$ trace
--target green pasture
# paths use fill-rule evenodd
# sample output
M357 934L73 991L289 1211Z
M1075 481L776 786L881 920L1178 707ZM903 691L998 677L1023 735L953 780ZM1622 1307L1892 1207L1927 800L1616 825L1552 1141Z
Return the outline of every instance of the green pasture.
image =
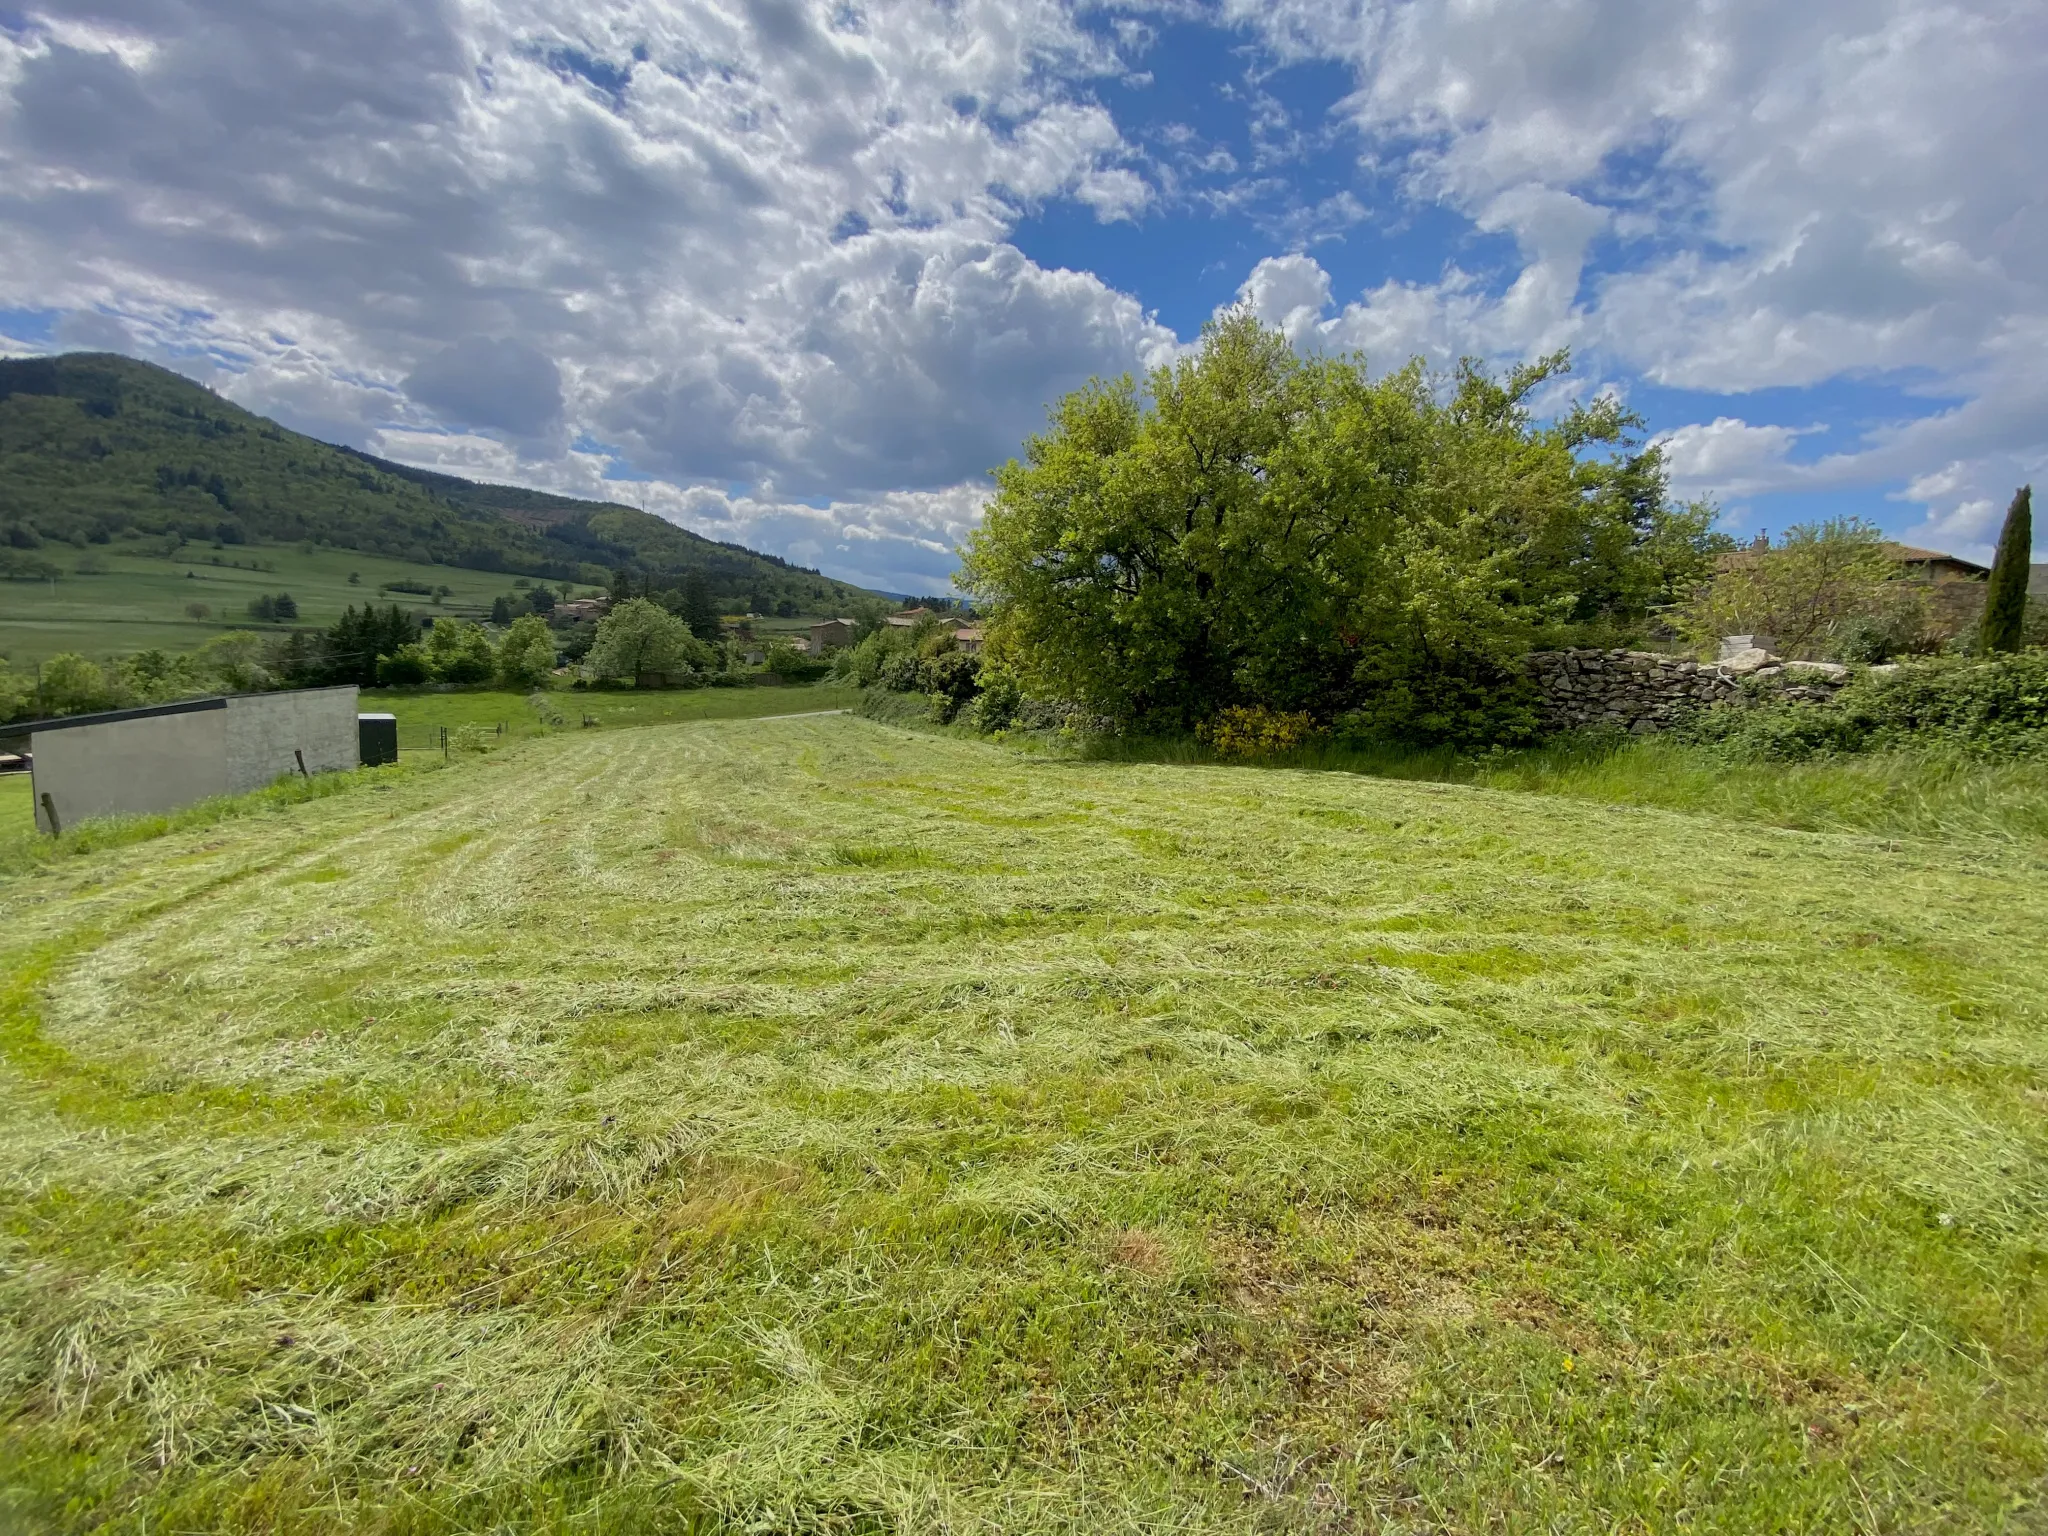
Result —
M31 775L24 773L0 774L0 840L31 826L34 818Z
M137 841L85 829L0 882L0 1528L42 1531L1489 1532L2021 1531L2040 1528L2048 1463L2048 861L2011 839L1796 832L1727 817L1344 773L1044 758L841 716L577 730L277 790Z
M514 576L403 561L341 549L305 549L296 545L187 546L176 558L138 553L118 543L81 552L55 545L41 552L67 573L55 582L0 582L0 655L23 667L67 650L99 659L151 648L186 652L225 630L266 628L247 617L248 603L261 596L287 592L299 603L299 625L330 625L347 606L377 602L470 618L486 616L495 597L511 593ZM381 583L403 580L453 590L439 607L426 595L379 592ZM185 609L192 603L204 603L210 611L206 619L189 618ZM76 573L80 563L105 565L104 572Z
M367 691L359 696L362 712L390 712L398 717L403 745L423 732L438 727L471 728L494 732L502 725L507 736L542 734L552 730L634 726L735 719L847 709L860 702L859 689L829 684L675 690L548 690L543 696L545 713L533 705L529 694L492 691Z

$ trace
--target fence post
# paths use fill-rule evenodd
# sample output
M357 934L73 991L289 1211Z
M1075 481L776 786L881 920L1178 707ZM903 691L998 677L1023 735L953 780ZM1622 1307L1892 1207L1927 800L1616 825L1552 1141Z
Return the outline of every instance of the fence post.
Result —
M449 755L449 746L448 729L445 725L440 728L440 742L444 755L444 762L448 761Z

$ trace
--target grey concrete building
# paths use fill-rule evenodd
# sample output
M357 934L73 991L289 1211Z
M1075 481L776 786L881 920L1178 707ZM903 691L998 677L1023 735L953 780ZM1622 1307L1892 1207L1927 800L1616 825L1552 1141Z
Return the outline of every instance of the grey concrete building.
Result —
M168 810L206 798L258 789L285 775L349 769L358 765L357 688L353 686L210 698L167 705L47 720L5 729L9 736L24 730L30 737L36 819L40 830L53 833L87 818Z

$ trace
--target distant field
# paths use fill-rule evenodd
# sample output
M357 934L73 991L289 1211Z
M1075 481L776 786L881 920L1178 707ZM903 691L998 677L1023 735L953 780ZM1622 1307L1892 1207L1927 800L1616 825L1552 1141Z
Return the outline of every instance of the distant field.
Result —
M264 629L247 615L248 604L258 596L287 592L298 602L301 624L329 625L347 606L397 601L402 606L472 618L486 615L494 597L511 592L514 576L411 563L344 550L301 551L298 546L188 546L178 559L127 553L119 543L82 553L64 545L39 552L68 573L55 583L0 582L0 654L21 667L67 650L98 658L152 648L186 652L226 629ZM451 588L454 594L438 609L428 596L380 593L381 583L400 580ZM106 574L71 574L82 559L105 562ZM207 604L211 615L203 621L186 616L191 603ZM270 573L246 568L260 563L276 565ZM358 585L348 583L352 571L362 578Z
M32 823L34 817L31 776L24 773L0 774L0 836Z
M0 878L0 1528L42 1531L1619 1532L2010 1531L2039 1529L2048 1444L2048 865L1997 840L1885 840L1460 786L1200 765L1056 761L835 717L571 731L339 784L337 793Z
M547 693L547 704L568 726L579 727L586 716L599 726L623 726L756 717L765 715L849 708L860 700L859 689L825 684L799 686L578 692L564 688ZM413 725L492 726L502 722L522 732L541 723L526 694L483 691L475 692L365 692L359 697L362 711L395 713L402 727Z

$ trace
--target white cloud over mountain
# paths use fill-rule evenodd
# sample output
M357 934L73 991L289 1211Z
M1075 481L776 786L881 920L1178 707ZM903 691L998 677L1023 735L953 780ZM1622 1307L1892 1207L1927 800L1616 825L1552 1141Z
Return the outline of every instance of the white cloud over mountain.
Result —
M742 0L68 0L0 30L0 307L56 314L55 340L178 358L242 402L317 432L425 463L648 504L697 528L900 589L936 587L979 503L982 470L1008 456L1061 389L1170 356L1179 338L1097 275L1038 266L1010 243L1021 212L1067 198L1104 223L1159 217L1177 172L1120 129L1095 87L1138 70L1167 11L1125 6L1116 25L1045 0L878 5ZM1738 400L1671 437L1686 485L1738 496L1809 487L1893 487L1956 543L1981 539L1981 510L2048 459L2048 388L2037 360L2048 323L2048 221L2038 168L2048 30L2038 6L1589 0L1285 0L1206 14L1282 56L1338 60L1356 83L1328 129L1385 172L1400 205L1442 208L1516 252L1503 273L1452 252L1438 277L1339 294L1312 251L1279 249L1244 274L1243 298L1301 341L1400 356L1517 355L1572 344L1598 379L1724 394L1861 377L1902 380L1928 403L1805 462L1797 430L1745 420ZM1304 231L1402 212L1349 201L1337 224L1302 213ZM655 482L604 482L614 459Z

